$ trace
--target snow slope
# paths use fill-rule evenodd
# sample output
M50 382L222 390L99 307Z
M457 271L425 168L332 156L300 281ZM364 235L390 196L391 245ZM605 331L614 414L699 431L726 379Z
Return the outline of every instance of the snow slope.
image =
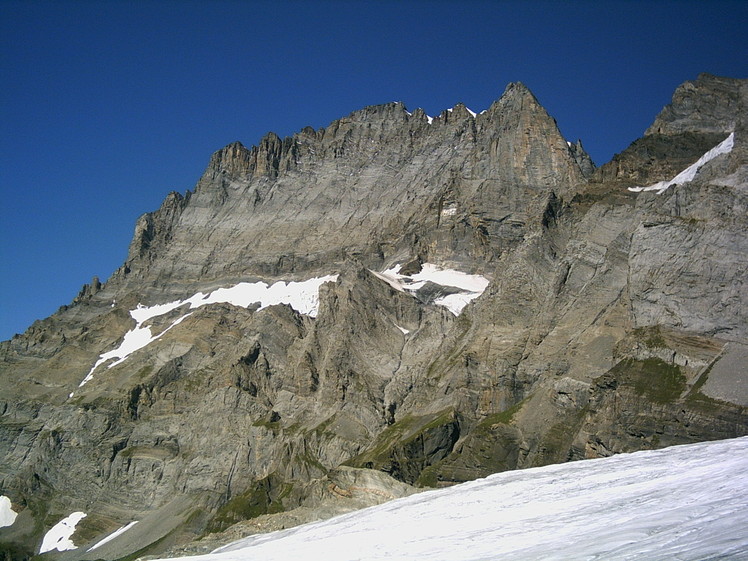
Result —
M319 289L322 284L337 281L337 273L322 277L316 277L300 282L289 282L279 281L270 286L264 282L243 282L228 288L219 288L208 294L199 292L187 299L149 306L139 305L129 313L136 323L135 327L126 333L117 348L102 354L79 384L80 388L92 380L97 369L104 364L111 368L125 361L132 353L149 345L187 318L192 312L182 314L158 334L153 334L150 327L146 325L148 321L183 307L189 311L209 304L226 303L244 307L260 303L260 309L277 304L287 304L302 314L316 317L319 306ZM481 295L488 285L489 280L479 275L472 275L426 263L418 274L407 276L399 274L400 265L376 275L385 280L398 290L413 294L430 282L445 287L449 287L457 292L439 297L433 303L447 308L455 315L459 315L463 308L471 301ZM69 399L76 393L70 392Z
M504 560L703 561L709 559L748 560L748 437L677 447L503 473L449 488L426 492L328 520L270 534L248 537L210 554L185 558L194 561L286 561L299 558L308 561L410 561L417 559L461 561Z
M136 525L139 521L132 521L126 525L121 527L104 538L91 547L87 551L89 552L94 550L114 539Z
M655 184L645 187L631 187L627 190L636 192L647 191L656 191L658 195L661 194L671 186L692 182L701 167L713 159L722 154L726 154L732 151L734 144L734 133L731 133L726 139L716 146L708 151L693 164L668 181L661 181Z
M289 282L279 281L270 286L261 281L252 283L244 282L228 288L219 288L207 295L199 292L187 299L147 307L139 305L129 313L136 322L136 326L125 334L119 346L111 351L102 354L79 385L80 388L90 381L99 366L115 358L116 360L108 364L108 369L123 362L134 352L145 347L158 339L189 316L192 312L183 314L175 320L165 329L156 335L152 334L150 327L143 325L149 320L161 316L184 306L191 310L207 305L219 303L228 303L242 307L248 307L253 304L261 304L259 309L278 304L287 304L300 313L316 317L319 305L319 287L328 282L334 282L338 275L329 275L322 277L316 277L300 282ZM73 397L74 392L68 396Z

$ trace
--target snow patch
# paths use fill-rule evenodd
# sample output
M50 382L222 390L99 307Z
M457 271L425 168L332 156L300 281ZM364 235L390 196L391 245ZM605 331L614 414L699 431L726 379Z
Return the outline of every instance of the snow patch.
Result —
M448 207L450 208L446 208L442 209L441 214L443 216L452 216L456 214L457 212L457 208L455 207Z
M43 538L39 553L41 554L53 550L63 551L76 549L76 547L70 538L75 531L76 526L81 520L87 516L84 512L74 512L59 522L48 531Z
M186 561L286 561L294 558L309 561L411 561L415 559L448 559L452 561L474 561L492 559L504 561L549 560L560 561L597 560L700 561L707 559L748 559L748 508L748 437L682 446L501 473L482 479L442 489L424 492L346 515L274 533L247 537L208 554L179 559Z
M87 552L93 551L108 542L114 539L128 530L138 523L138 521L133 521L128 524L120 528L104 538L88 549Z
M430 126L433 122L434 118L426 114L427 121Z
M474 118L478 115L473 111L470 109L466 107L466 109L470 115Z
M319 287L323 284L337 280L337 275L329 275L322 277L317 277L299 282L289 282L279 281L270 286L261 281L252 283L244 282L229 288L219 288L207 295L199 292L187 299L147 307L140 304L129 313L136 322L136 326L125 334L121 343L116 349L102 354L79 385L80 388L91 380L96 369L103 364L114 359L107 367L111 368L123 362L134 352L143 348L155 341L190 316L192 312L183 314L162 331L154 336L150 327L144 325L147 321L166 314L185 306L190 311L206 305L220 303L229 303L236 306L245 307L259 303L261 309L278 304L287 304L300 313L316 318L319 305ZM74 397L72 392L68 397Z
M469 293L452 294L438 298L433 302L436 304L447 308L453 315L458 316L467 304L482 294L478 292L467 292Z
M722 154L726 154L732 151L734 144L734 133L731 133L726 139L699 158L699 160L681 172L672 179L668 181L661 181L655 184L645 187L631 187L627 189L632 192L655 191L659 195L672 186L688 183L692 181L701 167L713 159Z
M405 335L409 334L410 332L409 330L402 327L396 324L395 323L395 327L396 327Z
M10 498L4 495L0 495L0 527L12 526L18 514L12 510L12 504Z
M490 281L481 275L473 275L451 269L444 269L434 264L424 263L419 273L409 276L400 274L401 264L379 273L371 271L377 276L401 292L414 293L425 286L428 281L443 287L450 287L460 292L437 298L434 303L446 308L455 315L459 315L466 305L484 292Z

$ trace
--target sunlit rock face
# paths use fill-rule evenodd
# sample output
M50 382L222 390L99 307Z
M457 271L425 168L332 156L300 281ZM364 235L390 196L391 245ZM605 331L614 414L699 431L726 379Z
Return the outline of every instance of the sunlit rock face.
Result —
M504 471L741 435L748 432L746 369L748 192L745 123L746 81L704 76L682 86L642 139L596 171L580 144L563 139L553 119L523 84L511 84L492 106L478 114L460 104L433 118L395 103L365 108L316 131L308 128L284 140L270 133L251 149L234 142L214 154L193 192L168 194L161 208L138 219L126 262L105 284L96 279L68 306L0 346L0 491L18 517L0 529L0 544L16 559L38 552L46 532L75 512L86 513L60 541L77 549L58 553L61 559L113 559L193 547L184 543L207 532L228 538L339 513L338 504L360 507L428 487L448 486ZM89 553L88 549L117 530L121 532Z

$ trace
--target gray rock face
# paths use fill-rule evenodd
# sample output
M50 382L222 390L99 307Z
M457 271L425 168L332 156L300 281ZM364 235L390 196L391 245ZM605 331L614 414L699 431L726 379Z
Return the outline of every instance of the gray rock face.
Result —
M746 81L720 77L704 73L699 75L696 80L686 82L677 88L673 96L672 103L665 107L652 124L645 132L645 136L652 135L674 135L690 132L710 133L721 134L734 131L739 118L746 113Z
M590 178L593 174L596 168L596 167L590 156L583 147L580 139L575 143L569 143L569 147L575 160L579 166L582 173L585 178Z
M745 121L746 81L704 76L681 87L641 140L597 170L579 142L568 144L537 100L522 84L512 84L487 111L475 116L460 104L433 119L395 103L366 108L317 131L308 128L285 140L270 133L251 149L236 142L215 153L193 192L168 194L161 208L138 219L126 263L103 285L96 279L68 306L0 346L0 490L21 513L13 527L0 529L0 547L20 560L29 557L49 527L74 510L87 511L73 538L77 545L90 544L134 519L142 522L97 551L61 553L60 559L115 559L174 551L202 551L207 544L336 512L336 501L366 503L359 489L378 490L377 496L400 496L414 486L447 485L500 471L748 433L744 388L729 390L747 378L742 353L747 343L748 175ZM321 285L316 318L286 304L241 306L227 302L191 307L188 298L244 282L298 281L335 273L338 280ZM412 294L397 290L376 273L401 263L400 275L417 275L425 262L487 277L489 287L456 315L435 303L457 290L426 283ZM88 383L78 386L101 355L121 346L136 323L131 310L182 301L136 326L149 329L148 343L122 359L101 363ZM734 131L734 148L703 166L692 181L656 192L633 193L625 188L672 178ZM404 483L399 484L365 469L383 471ZM183 544L208 533L201 544Z
M471 268L483 269L521 238L552 190L562 191L582 178L581 170L553 121L523 84L511 84L501 99L484 113L474 117L461 104L429 122L422 110L409 114L403 105L395 103L360 110L320 131L305 130L283 141L270 134L249 151L237 142L214 154L194 193L184 199L171 194L158 212L140 218L124 271L113 280L128 287L145 284L172 291L181 285L241 279L251 275L294 277L339 267L350 254L373 268L402 257L418 255L425 259L460 262Z
M671 103L663 109L641 139L636 140L626 151L617 155L597 172L596 181L624 180L633 184L644 185L670 178L694 162L708 150L723 140L730 132L739 131L742 137L745 133L745 116L748 112L748 81L717 77L702 73L695 81L686 82L677 88ZM744 161L744 153L733 161Z

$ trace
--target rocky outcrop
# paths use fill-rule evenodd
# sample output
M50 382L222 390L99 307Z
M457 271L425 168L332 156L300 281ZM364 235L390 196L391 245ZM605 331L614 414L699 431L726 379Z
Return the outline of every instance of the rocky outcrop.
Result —
M578 139L576 143L568 142L570 150L582 173L585 178L590 178L593 174L596 168L596 167L590 156L583 147L581 140Z
M671 136L691 132L722 134L735 131L738 120L746 112L745 80L736 80L703 73L698 76L696 80L683 83L674 92L671 104L665 107L655 119L654 123L644 132L645 136L654 135Z
M597 170L580 144L563 140L553 120L523 84L512 84L488 110L476 115L460 104L434 118L396 102L362 109L317 131L308 128L284 140L270 133L252 149L235 142L215 153L193 192L169 194L160 209L139 218L125 264L105 283L87 284L73 303L0 346L0 494L10 497L19 516L11 528L0 528L0 542L19 559L31 554L46 530L75 509L87 513L72 539L87 545L133 520L140 523L91 554L79 549L60 558L118 559L174 551L198 551L217 540L302 521L359 496L361 487L396 496L416 487L448 485L500 471L748 433L745 392L728 389L743 378L748 310L746 287L746 190L745 81L704 76L681 88L644 137ZM412 278L433 263L491 280L454 309L439 304L465 290ZM627 190L673 177L734 132L734 148L705 163L688 182L657 192ZM298 311L299 293L275 281L298 281L337 274L320 287L314 313ZM229 287L259 290L286 294L286 299L240 304L227 296ZM202 544L185 546L192 538L213 533Z

